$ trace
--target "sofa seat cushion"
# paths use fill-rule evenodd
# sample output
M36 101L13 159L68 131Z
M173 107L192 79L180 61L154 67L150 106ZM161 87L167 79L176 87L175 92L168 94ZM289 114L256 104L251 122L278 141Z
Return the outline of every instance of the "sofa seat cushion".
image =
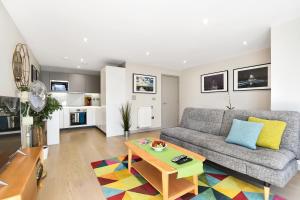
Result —
M162 128L161 133L174 138L187 142L191 143L195 145L198 145L198 141L201 140L208 142L211 142L217 140L224 141L224 137L206 133L201 132L185 128L179 127L175 127L173 128L169 128L163 129Z
M238 145L230 144L225 142L225 137L200 132L192 130L179 127L162 129L162 134L175 138L212 151L223 154L242 160L255 164L260 165L277 170L281 170L292 160L296 157L294 153L288 150L284 149L277 150L277 151L269 149L258 147L255 151Z

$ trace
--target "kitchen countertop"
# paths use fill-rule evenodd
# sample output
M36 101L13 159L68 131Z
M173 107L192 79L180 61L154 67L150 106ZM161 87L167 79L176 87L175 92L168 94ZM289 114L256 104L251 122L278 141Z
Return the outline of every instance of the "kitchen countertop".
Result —
M63 106L63 108L76 108L74 109L78 108L81 109L94 108L102 108L105 106Z

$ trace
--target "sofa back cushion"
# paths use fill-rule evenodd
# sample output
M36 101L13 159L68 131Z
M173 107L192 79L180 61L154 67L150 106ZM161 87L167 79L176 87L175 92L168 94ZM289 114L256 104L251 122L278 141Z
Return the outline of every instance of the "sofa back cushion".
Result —
M295 153L295 154L300 159L300 144L299 140L300 136L300 113L291 111L256 111L236 110L226 110L224 114L223 120L221 128L220 135L227 136L230 130L234 118L235 119L243 120L247 121L250 116L260 118L271 120L278 120L283 121L287 123L287 125L282 138L280 148L287 149Z
M198 131L211 134L218 135L219 135L223 117L224 111L224 110L217 109L213 109L193 108L186 108L184 111L181 122L181 127Z

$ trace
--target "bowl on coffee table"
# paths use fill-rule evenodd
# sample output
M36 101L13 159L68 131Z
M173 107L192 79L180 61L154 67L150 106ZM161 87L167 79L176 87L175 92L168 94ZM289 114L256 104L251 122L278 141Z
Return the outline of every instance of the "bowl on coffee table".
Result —
M167 144L163 141L157 140L153 140L155 141L152 141L150 145L153 150L159 152L163 151L167 146Z

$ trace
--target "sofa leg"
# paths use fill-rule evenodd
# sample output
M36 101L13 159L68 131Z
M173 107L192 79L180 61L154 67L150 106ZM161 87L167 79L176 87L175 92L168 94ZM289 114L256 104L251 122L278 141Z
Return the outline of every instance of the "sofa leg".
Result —
M268 183L264 183L264 200L269 200L270 190L270 186L272 186Z

